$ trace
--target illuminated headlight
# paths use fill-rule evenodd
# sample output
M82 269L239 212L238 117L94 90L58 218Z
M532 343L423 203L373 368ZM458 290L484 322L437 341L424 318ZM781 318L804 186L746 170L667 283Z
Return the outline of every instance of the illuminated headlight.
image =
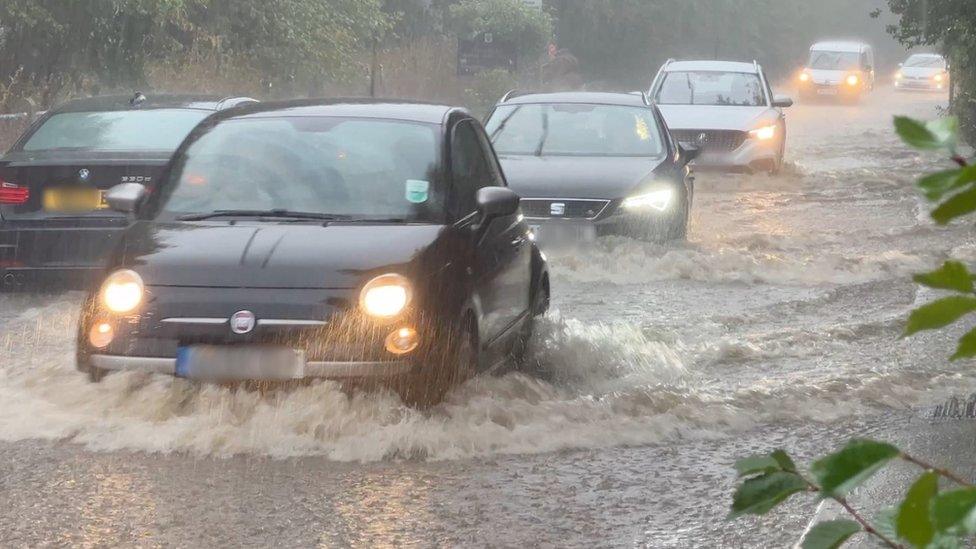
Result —
M776 125L770 125L753 130L749 132L750 136L756 139L763 140L769 140L775 137L776 133Z
M144 286L141 277L134 271L126 269L113 272L108 276L101 286L100 299L102 305L112 312L122 314L133 312L142 302L144 295Z
M803 72L799 74L799 80L802 82L808 82L811 78L809 73Z
M944 79L944 75L942 74L936 74L934 77L935 82L942 82Z
M375 278L368 282L363 289L360 296L360 307L368 315L379 318L392 318L401 314L408 306L412 297L412 290L409 281L403 276L396 274L386 274Z
M899 71L895 73L895 79L898 80L902 79L903 77L903 73Z
M673 189L666 188L647 193L626 198L622 203L623 208L631 210L637 210L647 208L652 208L659 211L665 211L671 204L673 199L674 193Z
M859 82L860 80L858 76L852 74L847 77L846 82L848 85L852 86L856 86Z

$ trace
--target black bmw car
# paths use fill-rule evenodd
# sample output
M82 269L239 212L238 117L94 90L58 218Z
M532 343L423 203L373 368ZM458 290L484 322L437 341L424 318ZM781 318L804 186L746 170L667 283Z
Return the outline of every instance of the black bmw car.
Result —
M676 239L685 237L693 194L693 177L687 164L698 154L696 150L684 148L673 140L658 109L642 94L572 92L522 95L508 94L492 111L486 125L511 186L522 198L523 212L543 241L562 239L588 240L601 235L618 234L650 240Z
M122 235L103 278L90 290L79 331L77 366L96 380L111 370L147 370L196 379L222 381L316 378L391 381L409 399L437 401L454 382L470 373L517 362L523 354L537 316L549 307L548 268L519 210L519 197L509 189L482 125L463 109L424 104L359 101L305 101L245 106L213 115L196 128L179 148L152 194L139 184L124 184L110 190L106 199L115 210L134 211L137 219Z
M86 278L100 269L101 263L127 224L126 215L110 210L104 198L109 187L130 181L144 185L150 192L173 151L197 124L215 111L254 101L246 98L224 98L205 96L147 95L138 93L132 96L109 96L75 100L46 113L27 130L0 161L0 289L51 282L83 285Z

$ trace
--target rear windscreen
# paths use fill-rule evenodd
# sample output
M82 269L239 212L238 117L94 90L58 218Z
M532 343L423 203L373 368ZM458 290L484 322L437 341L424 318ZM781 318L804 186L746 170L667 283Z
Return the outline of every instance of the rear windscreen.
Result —
M196 124L211 113L201 110L179 109L156 109L141 111L71 112L57 114L46 120L30 137L23 146L23 151L76 150L107 151L119 150L132 151L150 150L157 151L174 151Z

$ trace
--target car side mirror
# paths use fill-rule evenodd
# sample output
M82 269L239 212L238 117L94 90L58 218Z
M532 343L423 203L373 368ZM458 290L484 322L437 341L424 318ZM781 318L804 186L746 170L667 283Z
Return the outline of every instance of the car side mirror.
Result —
M109 207L113 210L124 213L131 213L135 211L146 196L146 189L143 185L136 183L123 183L114 186L108 190L105 197Z
M479 189L476 196L477 208L483 220L488 220L492 218L506 216L515 214L518 210L520 199L519 195L507 187L492 186Z
M679 143L679 147L680 155L686 165L700 156L701 150L698 146L690 143Z
M792 99L787 96L778 95L774 96L773 107L780 108L787 108L792 107L794 103Z

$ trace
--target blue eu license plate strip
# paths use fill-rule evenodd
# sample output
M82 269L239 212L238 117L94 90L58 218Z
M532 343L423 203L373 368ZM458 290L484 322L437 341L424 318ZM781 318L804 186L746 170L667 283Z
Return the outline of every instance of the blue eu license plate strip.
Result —
M208 381L235 381L254 380L283 381L303 378L305 374L305 356L303 351L280 346L242 345L196 345L178 348L175 372L177 376L192 379Z

